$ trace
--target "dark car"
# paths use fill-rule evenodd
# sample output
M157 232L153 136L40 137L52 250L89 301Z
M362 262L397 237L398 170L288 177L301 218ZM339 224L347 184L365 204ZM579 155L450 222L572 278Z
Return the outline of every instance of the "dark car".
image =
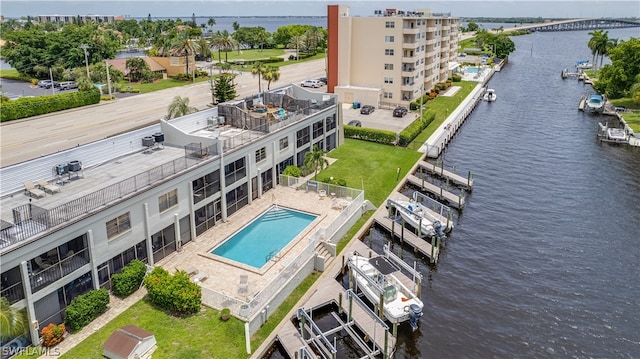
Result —
M361 114L365 114L367 115L373 112L374 112L375 108L373 106L369 105L363 105L360 111Z
M348 126L361 127L361 121L355 120L353 120L347 123Z
M408 109L404 107L396 107L393 112L393 117L401 117L405 116L408 112Z
M322 84L327 85L328 81L329 80L325 77L320 77L322 78L318 78L317 80L322 83Z

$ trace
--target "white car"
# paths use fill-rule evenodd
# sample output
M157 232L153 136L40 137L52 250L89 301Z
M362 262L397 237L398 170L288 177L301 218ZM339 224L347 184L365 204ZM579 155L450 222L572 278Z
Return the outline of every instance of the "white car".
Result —
M316 80L306 80L301 83L302 88L303 87L307 87L318 88L322 86L322 84L320 81Z

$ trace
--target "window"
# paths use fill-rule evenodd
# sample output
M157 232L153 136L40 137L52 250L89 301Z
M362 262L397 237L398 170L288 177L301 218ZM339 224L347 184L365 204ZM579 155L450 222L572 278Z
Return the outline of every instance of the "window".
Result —
M393 78L391 77L385 77L384 79L384 83L388 84L392 84L393 82Z
M246 175L245 158L243 157L230 164L225 165L225 185L228 186L244 178Z
M130 217L130 213L128 211L127 213L107 222L106 224L107 236L110 240L111 239L131 229Z
M388 28L395 28L395 22L391 21L387 21L386 23L385 21L385 27Z
M336 128L336 124L335 115L331 115L333 116L328 117L325 119L326 123L326 131L328 132Z
M159 207L159 212L163 212L168 209L178 204L177 195L177 189L175 189L171 191L158 197Z
M392 93L390 92L384 92L384 94L383 95L385 99L392 99L393 97L392 98Z
M313 125L313 137L314 139L324 134L324 124L322 120L321 121L315 122Z
M394 41L394 36L385 36L385 42L389 43L393 43Z
M263 147L258 150L257 149L255 153L255 157L256 163L257 163L266 159L266 147Z
M310 128L306 127L304 129L298 130L296 134L297 138L297 147L301 147L306 144L310 142L309 135L309 129Z
M384 69L387 70L393 70L394 68L393 64L384 64Z
M279 140L279 148L281 151L287 149L289 145L288 142L288 137L284 137Z
M214 195L219 192L220 188L220 174L219 169L215 171L210 173L203 177L197 179L192 182L193 191L194 197L194 203L197 203L205 199Z
M392 49L385 49L385 55L392 56L394 55L394 50Z

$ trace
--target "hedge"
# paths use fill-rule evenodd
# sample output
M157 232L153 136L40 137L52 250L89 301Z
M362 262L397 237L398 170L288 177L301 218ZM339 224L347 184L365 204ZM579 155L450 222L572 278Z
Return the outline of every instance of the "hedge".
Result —
M65 322L67 326L72 332L76 332L88 324L99 315L105 312L110 301L109 292L103 288L98 290L92 290L73 299L71 303L67 306L66 311Z
M100 101L100 91L96 88L86 91L79 91L47 96L31 97L24 97L7 102L2 102L0 112L0 121L3 122L23 118L74 108L97 103Z
M115 295L122 298L126 297L138 289L142 282L146 273L146 267L145 263L139 260L132 260L128 265L124 267L121 273L115 274L111 276L112 290Z
M394 145L396 141L396 133L390 131L368 128L344 125L344 136L347 137L352 138L390 145Z
M435 112L429 111L422 118L418 118L401 132L399 136L399 146L406 146L418 136L435 118Z
M176 313L187 314L191 314L199 312L201 305L201 287L190 281L188 274L184 271L179 271L172 275L161 267L157 267L143 279L148 293L148 297L151 302L163 309Z

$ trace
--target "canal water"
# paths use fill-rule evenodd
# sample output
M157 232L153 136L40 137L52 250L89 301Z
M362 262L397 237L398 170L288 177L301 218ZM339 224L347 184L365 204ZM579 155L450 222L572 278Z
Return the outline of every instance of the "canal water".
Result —
M596 142L597 122L607 120L577 111L580 96L591 87L573 79L561 80L560 73L563 68L573 69L577 60L592 59L586 44L590 36L585 32L540 33L512 38L518 50L510 56L509 64L489 82L489 86L497 91L497 102L479 104L442 156L447 166L455 166L461 174L471 169L475 176L475 185L436 266L430 268L424 260L417 263L425 276L423 295L425 309L419 331L413 332L404 326L400 333L396 358L640 358L640 150L627 147ZM609 38L627 39L637 35L637 29L609 30ZM381 244L387 240L381 231L373 231L374 248L381 252ZM406 260L412 262L411 250L404 252Z

